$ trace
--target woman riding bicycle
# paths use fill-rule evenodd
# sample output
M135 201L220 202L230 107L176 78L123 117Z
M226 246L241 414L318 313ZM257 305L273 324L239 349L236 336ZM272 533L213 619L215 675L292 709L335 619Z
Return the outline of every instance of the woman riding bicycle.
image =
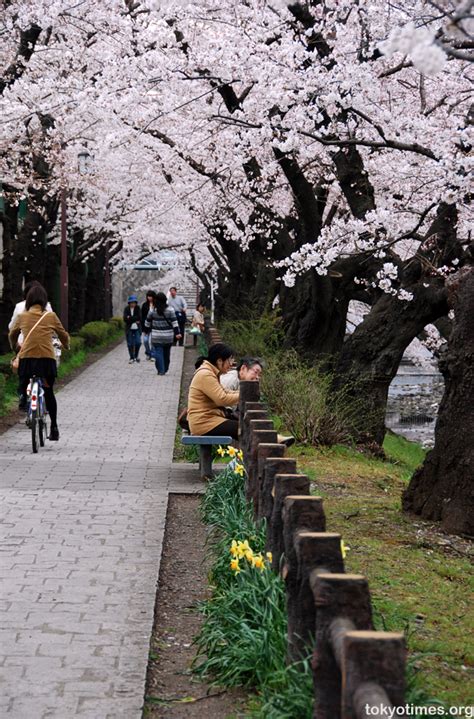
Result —
M21 389L20 400L20 408L26 408L26 397L28 384L32 376L40 377L43 382L44 393L47 410L50 416L51 428L49 439L56 442L59 438L59 432L57 422L57 404L53 389L57 371L56 357L52 339L55 332L66 350L69 346L69 336L54 312L45 310L48 301L45 289L39 284L31 288L26 298L25 309L17 318L9 334L10 346L15 349L19 335L23 334L24 340L18 355L19 359L18 371Z

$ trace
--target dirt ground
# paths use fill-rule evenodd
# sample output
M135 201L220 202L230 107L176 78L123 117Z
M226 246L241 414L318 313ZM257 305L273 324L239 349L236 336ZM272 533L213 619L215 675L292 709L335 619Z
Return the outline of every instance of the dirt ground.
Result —
M170 495L155 614L155 621L151 645L145 695L144 719L170 718L179 719L193 719L205 715L207 719L227 719L245 716L243 712L246 697L242 691L213 688L194 677L191 672L191 665L195 656L194 638L198 632L202 620L196 606L207 596L207 577L208 565L205 559L206 530L199 519L199 497L188 495Z

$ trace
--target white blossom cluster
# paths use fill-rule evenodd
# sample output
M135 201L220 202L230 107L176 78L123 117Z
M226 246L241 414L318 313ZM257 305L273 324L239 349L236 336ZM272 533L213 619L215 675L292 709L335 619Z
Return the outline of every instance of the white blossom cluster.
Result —
M419 250L441 203L458 204L457 234L467 238L473 220L463 199L468 195L472 158L468 153L470 86L463 61L447 58L435 40L440 24L435 18L427 24L430 4L416 0L389 9L383 0L358 5L348 0L329 0L309 8L315 23L306 28L291 14L291 3L269 0L146 1L127 5L121 0L100 3L89 0L67 6L59 0L11 0L3 10L0 57L6 83L1 102L2 182L14 199L31 198L36 190L56 198L63 187L67 189L69 222L84 231L84 258L107 237L121 243L121 256L126 262L168 246L187 257L192 249L201 269L216 265L209 247L226 263L221 245L229 240L250 251L258 239L288 286L309 269L325 276L337 260L363 252L381 261L373 285L408 302L411 290L402 286L389 252L404 260ZM355 214L339 181L335 163L337 152L345 154L356 147L375 200L365 214ZM310 187L324 189L326 197L321 226L301 229L301 204L284 171L280 154L298 165ZM40 30L27 59L17 54L22 34L38 24ZM91 160L87 174L79 173L78 154L86 150ZM278 238L282 227L287 227L287 252L282 258ZM7 71L16 66L14 82ZM249 162L259 171L249 175ZM38 157L47 167L39 172Z
M425 75L433 76L439 73L444 67L447 57L444 51L435 41L436 30L422 26L416 26L414 22L410 22L403 26L393 28L387 40L380 44L380 49L389 57L397 53L408 56L416 69Z

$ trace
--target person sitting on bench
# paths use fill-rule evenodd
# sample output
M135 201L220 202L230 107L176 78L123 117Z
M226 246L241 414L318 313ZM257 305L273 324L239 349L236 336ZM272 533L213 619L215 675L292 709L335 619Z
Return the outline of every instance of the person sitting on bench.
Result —
M230 436L234 439L238 440L238 419L226 419L225 407L238 404L239 398L239 391L226 391L219 382L220 375L226 373L232 365L234 350L222 343L217 343L209 348L208 356L195 372L189 388L187 417L192 435L209 436Z

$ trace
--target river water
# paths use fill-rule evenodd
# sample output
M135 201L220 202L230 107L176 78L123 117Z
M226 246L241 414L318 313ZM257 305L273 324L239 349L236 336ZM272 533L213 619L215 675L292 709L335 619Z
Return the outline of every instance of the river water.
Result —
M444 383L442 375L433 367L419 367L408 361L403 361L396 376L390 386L387 407L386 426L396 433L404 436L410 440L418 442L427 447L433 446L434 440L434 431L438 407L444 391Z

